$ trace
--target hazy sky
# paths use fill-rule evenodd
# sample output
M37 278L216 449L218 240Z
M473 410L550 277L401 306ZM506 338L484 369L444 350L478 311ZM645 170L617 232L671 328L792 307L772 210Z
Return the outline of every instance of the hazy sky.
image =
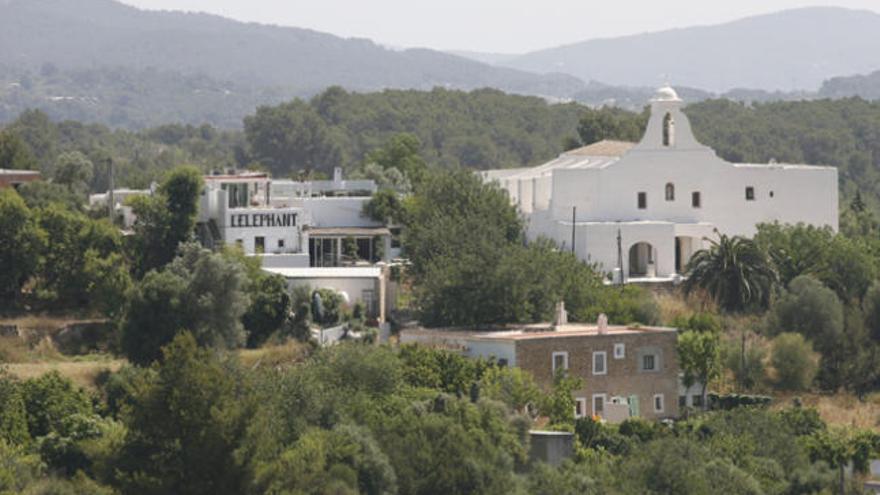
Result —
M819 2L807 0L353 0L121 0L144 8L184 10L209 12L241 20L309 28L346 37L365 37L385 45L516 53L588 39L728 21L745 16L810 5L831 5L880 11L880 0L828 0Z

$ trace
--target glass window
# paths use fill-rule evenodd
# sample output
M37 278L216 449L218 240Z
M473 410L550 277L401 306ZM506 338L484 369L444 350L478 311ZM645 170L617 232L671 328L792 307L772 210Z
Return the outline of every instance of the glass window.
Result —
M645 192L639 192L637 196L638 208L641 209L646 209L647 207L647 193Z
M698 394L696 394L692 396L692 403L693 407L697 407L701 408L703 405L703 399L702 395Z
M256 238L255 236L255 253L258 254L263 254L265 251L265 237L261 236L257 236Z
M698 191L696 191L692 193L692 207L696 208L700 208L701 206L701 193Z
M601 417L604 413L605 394L594 394L593 397L593 415Z
M559 371L568 370L568 352L554 352L552 355L552 370L555 375Z
M279 239L277 242L278 249L279 248L284 248L285 246L285 240L283 239Z
M656 360L654 354L648 354L643 356L643 364L642 368L646 371L651 371L655 370L656 364Z
M747 186L745 190L745 196L746 200L751 201L755 200L755 192L754 187L750 186Z
M654 411L658 413L660 413L664 412L664 398L663 394L656 394L654 397Z
M603 375L607 373L606 362L606 352L602 351L593 352L593 375Z
M671 183L667 183L665 187L665 200L668 201L674 201L675 199L675 188L673 184Z
M614 358L617 359L621 359L625 358L625 344L623 343L615 343L614 346Z

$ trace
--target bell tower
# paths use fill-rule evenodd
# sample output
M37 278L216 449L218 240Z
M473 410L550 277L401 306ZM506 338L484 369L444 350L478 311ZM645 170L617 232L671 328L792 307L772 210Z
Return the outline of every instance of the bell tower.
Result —
M682 111L683 102L673 88L667 85L658 89L650 102L651 108L651 113L644 137L633 150L709 150L705 146L699 143L693 135L689 121Z

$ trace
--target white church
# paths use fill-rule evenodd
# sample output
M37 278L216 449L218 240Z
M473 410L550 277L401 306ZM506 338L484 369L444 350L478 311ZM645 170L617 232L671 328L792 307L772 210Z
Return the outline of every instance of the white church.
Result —
M838 175L835 167L772 163L760 164L733 164L720 159L713 150L699 143L693 136L688 119L681 110L683 102L669 86L659 89L651 102L651 114L645 135L639 143L603 141L564 153L548 163L532 168L484 171L484 179L499 182L527 220L529 238L547 237L554 240L562 249L573 250L580 259L596 264L615 281L648 280L675 280L684 270L692 254L707 246L717 231L729 235L754 236L757 224L767 222L802 223L838 228Z

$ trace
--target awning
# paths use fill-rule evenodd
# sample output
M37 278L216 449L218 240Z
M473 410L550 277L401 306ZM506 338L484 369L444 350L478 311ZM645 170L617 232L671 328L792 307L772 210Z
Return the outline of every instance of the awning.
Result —
M390 236L392 232L386 227L329 227L327 228L310 228L304 229L312 236L352 237L363 237L386 236Z

